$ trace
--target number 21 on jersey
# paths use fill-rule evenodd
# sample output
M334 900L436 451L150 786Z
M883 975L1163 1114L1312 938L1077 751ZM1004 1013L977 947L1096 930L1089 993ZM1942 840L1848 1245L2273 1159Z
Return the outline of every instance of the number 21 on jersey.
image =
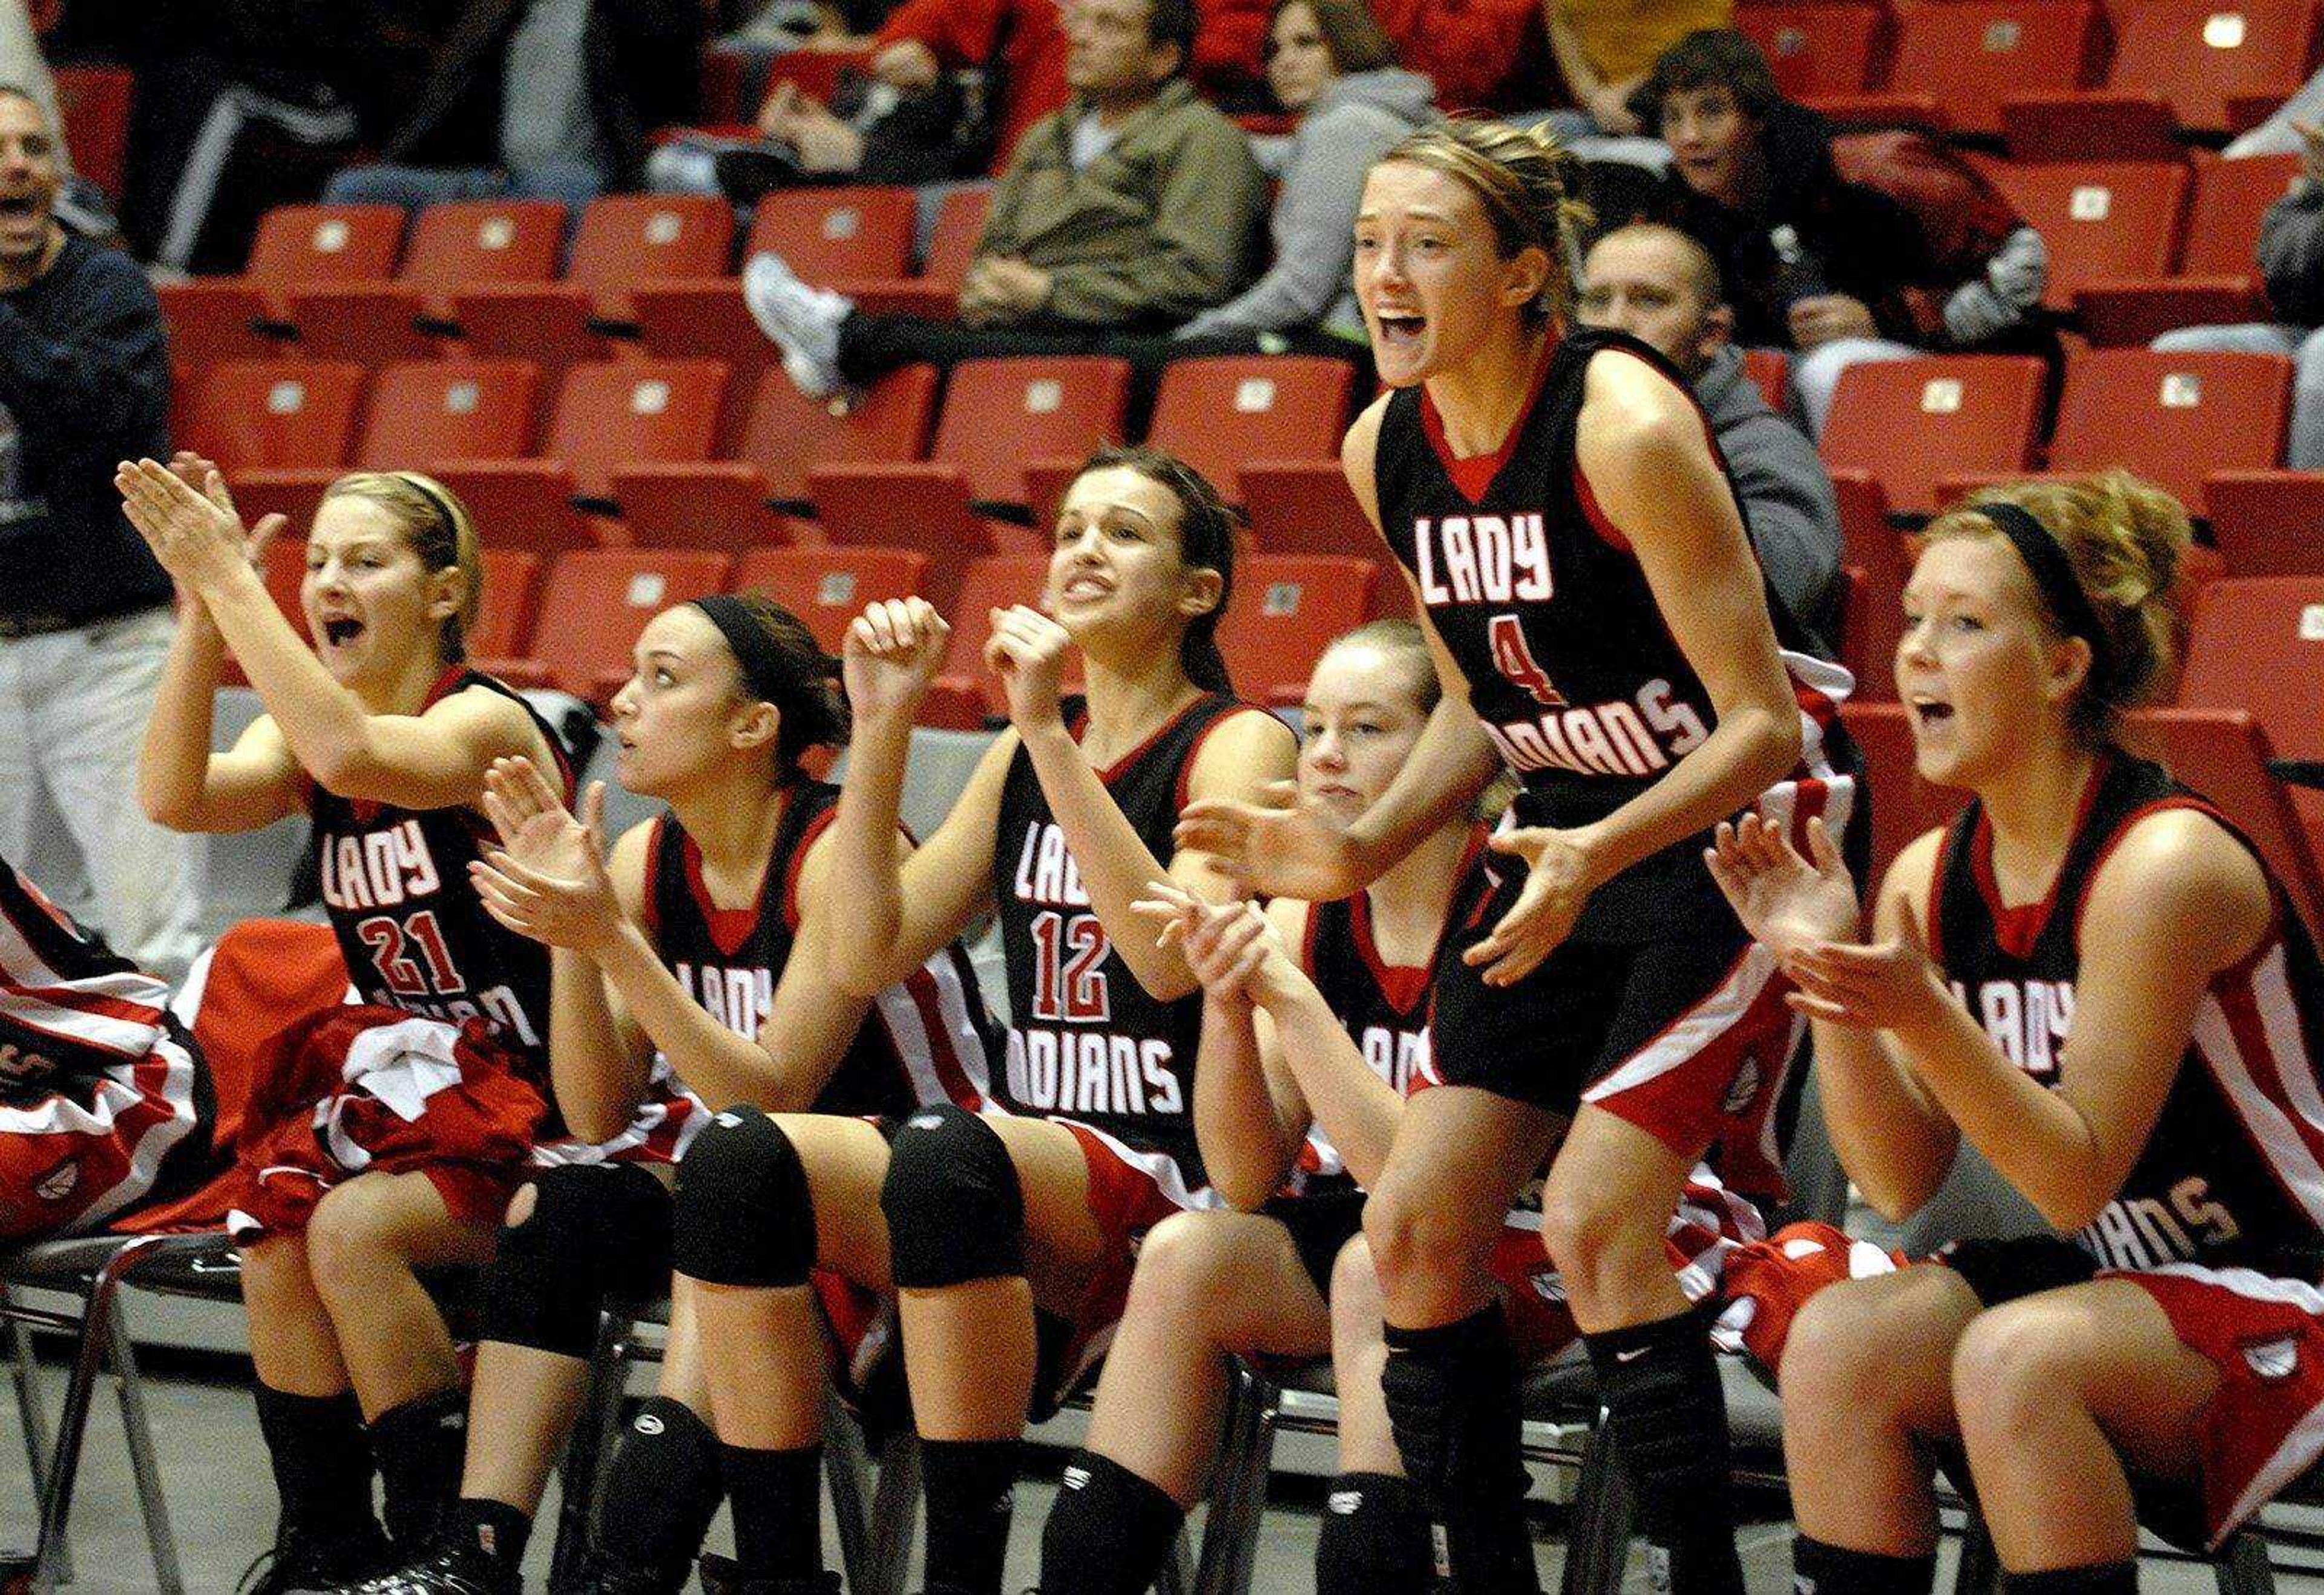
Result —
M1508 679L1543 705L1559 705L1567 701L1532 656L1519 617L1512 613L1495 614L1489 622L1489 639L1495 665Z

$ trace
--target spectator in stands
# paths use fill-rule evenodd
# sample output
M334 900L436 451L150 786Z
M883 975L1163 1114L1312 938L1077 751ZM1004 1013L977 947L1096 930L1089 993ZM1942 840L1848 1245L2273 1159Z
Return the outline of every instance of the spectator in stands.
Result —
M653 130L690 120L696 106L704 16L700 5L660 0L474 0L453 24L409 114L385 142L381 163L347 168L330 180L324 197L333 203L393 203L414 208L439 201L510 197L558 199L576 209L602 192L637 186Z
M807 286L771 252L753 258L743 274L743 294L755 319L781 349L785 368L806 393L821 399L907 363L1006 355L1092 352L1110 335L1164 333L1252 279L1266 182L1242 132L1197 97L1183 75L1194 32L1190 0L1076 0L1066 20L1072 102L1029 130L995 190L987 226L959 295L959 324L859 311L844 295Z
M1293 346L1334 354L1362 346L1365 333L1351 285L1353 226L1367 172L1377 159L1434 114L1432 86L1426 78L1396 66L1391 46L1360 0L1275 0L1268 25L1267 78L1278 104L1299 117L1294 134L1253 142L1262 170L1281 182L1272 217L1274 264L1259 281L1231 301L1200 313L1178 330L1181 339L1259 340L1269 353Z
M2300 152L2317 124L2324 123L2324 69L2320 69L2267 118L2230 142L2223 152L2227 159Z
M2033 321L2046 279L2043 242L1979 175L1923 133L1888 132L1836 139L1823 118L1784 98L1757 47L1734 30L1708 30L1690 35L1659 59L1632 103L1646 124L1658 128L1674 156L1665 195L1672 219L1706 244L1720 265L1739 344L1794 348L1793 382L1813 433L1821 433L1840 372L1858 360L1902 358L1924 349L1987 349L2039 341Z
M196 950L202 844L153 825L136 803L136 765L142 735L173 631L171 582L124 518L111 476L122 458L166 456L170 375L157 300L143 272L128 257L67 232L52 213L60 181L54 126L22 90L0 88L0 853L38 870L76 914L104 929L118 950L167 979L181 974ZM34 845L69 834L69 851Z
M2285 463L2298 470L2324 470L2324 129L2302 120L2294 124L2301 141L2301 168L2285 194L2264 214L2257 254L2267 294L2281 321L2181 328L2157 337L2153 347L2167 351L2246 351L2290 355L2295 362L2295 388Z
M0 0L0 85L12 85L38 106L46 124L62 133L54 83L35 32L36 21L19 0ZM74 175L64 138L56 140L53 153L60 181L52 206L56 218L72 231L100 244L117 244L119 230L109 198L92 180Z
M1814 447L1797 428L1770 409L1745 368L1743 352L1730 341L1735 313L1723 300L1716 263L1698 241L1669 226L1641 222L1601 236L1584 258L1577 314L1583 324L1627 331L1663 354L1691 383L1736 484L1753 544L1777 595L1795 616L1835 642L1841 533L1836 494Z
M1545 26L1553 54L1578 109L1554 116L1552 124L1563 139L1589 134L1628 135L1651 131L1629 102L1661 54L1698 30L1726 29L1733 16L1731 0L1545 0Z

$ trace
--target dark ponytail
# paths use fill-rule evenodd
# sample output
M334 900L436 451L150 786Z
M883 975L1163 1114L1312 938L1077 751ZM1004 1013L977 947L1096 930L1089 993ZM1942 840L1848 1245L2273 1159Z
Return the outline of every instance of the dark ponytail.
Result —
M1207 692L1233 696L1228 666L1217 641L1217 631L1231 598L1237 540L1244 518L1202 474L1174 455L1152 447L1108 445L1098 449L1084 463L1077 476L1114 466L1130 469L1169 491L1177 501L1181 562L1185 567L1214 570L1222 582L1218 600L1210 611L1189 621L1180 644L1180 664L1189 680Z
M844 698L840 659L825 652L808 627L790 612L761 594L714 595L692 602L721 632L736 660L744 697L772 704L780 715L775 754L778 780L786 786L799 778L801 757L812 747L840 748L847 742L851 722Z

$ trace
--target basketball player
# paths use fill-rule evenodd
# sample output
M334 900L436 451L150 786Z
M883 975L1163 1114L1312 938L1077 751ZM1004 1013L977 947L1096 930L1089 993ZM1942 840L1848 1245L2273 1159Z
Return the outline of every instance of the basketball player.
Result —
M2175 573L2190 539L2185 514L2163 493L2116 475L1987 492L1934 522L1907 587L1896 669L1922 778L1973 794L1960 817L1905 848L1879 888L1869 945L1846 868L1812 829L1811 857L1753 818L1718 832L1713 866L1738 913L1799 983L1792 1001L1812 1017L1831 1140L1851 1178L1880 1212L1901 1219L1933 1194L1966 1139L2066 1238L1956 1244L1932 1266L1832 1284L1806 1301L1781 1355L1785 1447L1798 1523L1795 1564L1803 1591L1928 1590L1937 1528L1927 1447L1960 1443L2011 1588L2047 1595L2134 1590L2138 1520L2181 1544L2212 1546L2324 1450L2324 1126L2315 1056L2324 1028L2324 968L2297 913L2248 841L2200 797L2121 747L2119 716L2166 678Z
M774 1591L823 1590L816 1471L823 1374L807 1280L818 1259L860 1287L897 1292L912 1413L923 1442L928 1526L926 1588L949 1595L995 1595L1001 1585L1021 1433L1029 1411L1055 1406L1119 1314L1136 1239L1169 1214L1207 1199L1190 1118L1202 999L1181 953L1159 946L1130 905L1161 874L1205 897L1229 889L1200 853L1171 850L1170 830L1190 797L1250 798L1295 766L1291 735L1278 720L1235 702L1213 635L1231 586L1234 524L1213 487L1172 456L1148 449L1105 449L1093 457L1065 496L1042 609L996 609L984 657L1007 687L1012 724L982 761L942 827L908 858L894 840L911 721L945 655L948 626L922 601L877 604L850 627L844 663L856 736L833 836L835 873L851 890L828 944L833 978L861 992L894 981L997 903L1013 1016L994 1113L927 1108L881 1131L857 1120L742 1116L708 1129L681 1169L678 1228L679 1270L700 1283L697 1311L744 1575ZM1060 680L1074 649L1085 669L1087 698L1065 699Z
M312 817L322 895L361 1003L300 1021L257 1083L240 1159L248 1180L228 1222L239 1239L260 1419L282 1498L282 1520L264 1590L309 1589L377 1571L387 1548L371 1503L373 1464L383 1473L388 1531L408 1545L423 1541L458 1476L463 1406L452 1339L414 1269L484 1261L541 1120L550 1005L548 950L493 921L466 875L490 826L480 807L493 761L517 756L563 772L554 735L511 689L461 662L482 585L475 529L460 502L431 479L403 473L357 473L331 484L310 532L302 597L311 649L274 605L254 562L280 516L247 533L208 462L180 456L173 469L148 460L123 464L116 477L129 517L178 585L183 612L143 751L140 796L158 822L196 833L253 830L303 808ZM229 751L210 751L212 700L229 649L267 707Z
M502 924L552 948L551 1062L557 1105L568 1135L539 1156L559 1161L515 1198L483 1287L484 1336L476 1356L463 1492L432 1552L361 1588L376 1595L513 1595L541 1491L581 1400L605 1301L654 1301L671 1286L671 1171L715 1100L794 1111L901 1115L927 1100L981 1103L986 1053L967 957L954 945L873 1000L845 994L828 980L816 948L835 904L825 839L838 792L801 770L802 754L845 741L835 661L795 617L762 597L715 595L670 608L649 622L635 647L633 675L611 702L622 785L670 807L624 834L605 859L595 825L602 788L591 789L576 819L529 761L495 765L484 799L503 844L472 869L488 909ZM724 1490L694 1340L692 1291L678 1292L659 1392L638 1414L612 1464L586 1583L591 1589L678 1591ZM918 1016L940 1010L958 1022L932 1029Z
M1361 1183L1377 1176L1427 1046L1426 998L1432 965L1485 839L1481 823L1455 815L1365 891L1341 902L1212 906L1160 882L1148 908L1185 948L1208 997L1194 1096L1196 1129L1214 1189L1232 1211L1175 1214L1148 1235L1099 1387L1087 1448L1070 1463L1044 1536L1043 1595L1139 1595L1157 1574L1216 1448L1230 1353L1304 1361L1330 1353L1338 1376L1340 1462L1316 1551L1321 1595L1427 1588L1433 1565L1427 1520L1402 1475L1378 1386L1384 1353L1378 1291L1360 1235ZM1421 733L1439 694L1433 659L1415 622L1385 620L1341 637L1320 658L1305 694L1299 780L1302 795L1351 821L1384 792ZM1537 1238L1539 1212L1519 1207L1493 1258L1517 1352L1527 1362L1554 1354L1576 1333ZM1749 1240L1757 1224L1713 1222L1703 1245Z
M1572 1116L1543 1193L1543 1233L1590 1349L1614 1439L1637 1484L1641 1523L1682 1595L1738 1592L1723 1402L1702 1313L1691 1310L1665 1258L1664 1230L1689 1172L1715 1144L1727 1183L1753 1194L1781 1183L1768 1128L1792 1031L1772 965L1724 909L1700 856L1709 826L1770 790L1783 809L1846 808L1853 788L1830 775L1821 724L1847 674L1780 648L1774 606L1702 416L1661 358L1626 335L1570 325L1572 248L1560 153L1536 134L1457 121L1412 136L1373 167L1356 223L1356 282L1388 394L1360 416L1343 447L1349 480L1405 568L1435 645L1446 694L1398 779L1360 817L1343 825L1315 806L1192 805L1180 840L1233 858L1259 890L1316 900L1344 895L1377 877L1508 763L1525 784L1484 862L1485 899L1437 972L1428 1090L1410 1100L1364 1220L1389 1323L1386 1399L1406 1468L1443 1523L1455 1588L1497 1591L1536 1587L1525 1519L1514 1360L1488 1266L1511 1199Z

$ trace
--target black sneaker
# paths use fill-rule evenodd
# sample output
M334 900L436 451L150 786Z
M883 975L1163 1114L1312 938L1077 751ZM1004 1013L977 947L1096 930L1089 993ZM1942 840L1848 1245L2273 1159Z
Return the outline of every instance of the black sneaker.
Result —
M592 1548L574 1579L555 1586L556 1595L678 1595L686 1587L691 1567L683 1562L674 1568L655 1568L622 1560L600 1548Z
M354 1586L347 1595L521 1595L521 1577L475 1546L457 1540L439 1544L420 1560Z
M805 1578L745 1578L737 1563L723 1556L706 1554L698 1563L705 1595L839 1595L842 1588L840 1574L833 1571Z
M768 140L758 144L719 151L712 159L715 180L726 198L735 204L751 205L775 189L795 185L802 175L798 157L785 145Z
M353 1589L377 1573L390 1563L391 1548L385 1534L375 1522L366 1522L354 1535L330 1539L287 1529L278 1533L277 1543L254 1561L236 1585L237 1595L325 1595Z

